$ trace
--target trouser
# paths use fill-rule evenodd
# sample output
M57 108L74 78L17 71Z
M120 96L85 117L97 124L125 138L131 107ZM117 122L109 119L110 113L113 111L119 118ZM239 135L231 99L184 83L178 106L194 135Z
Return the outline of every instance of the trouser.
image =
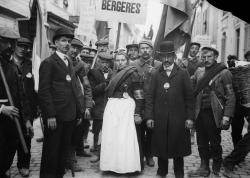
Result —
M21 142L19 142L17 150L17 166L20 170L22 168L29 169L30 165L31 154L30 150L31 152L31 138L32 140L31 136L27 135L26 130L26 128L24 124L21 124L22 129L24 136L25 141L27 146L28 152L29 153L25 154L22 147ZM33 121L30 122L33 124Z
M231 134L234 146L234 148L237 144L242 138L242 132L244 125L244 117L249 116L250 108L247 108L243 106L239 103L237 101L235 109L235 114L233 118L232 117L232 122L231 124L232 128L232 132Z
M213 158L213 162L219 164L222 162L222 148L220 144L221 144L221 130L216 126L213 114L212 109L205 109L201 110L196 121L197 141L198 148L199 154L201 159L208 160L210 157Z
M137 125L136 123L135 127L136 126L137 137L139 148L140 158L141 170L145 169L144 168L144 159L142 147L142 144L141 137L142 139L141 134L141 124Z
M232 167L236 165L240 162L247 156L250 151L250 114L248 111L248 130L247 134L244 135L242 139L238 142L234 149L231 153L231 154L226 157L225 160L226 162L232 166Z
M83 149L84 147L84 138L87 137L89 130L90 123L89 120L83 118L82 123L78 126L76 128L75 135L74 133L75 137L76 140L75 141L76 150L80 150L79 151Z
M13 120L12 121L9 117L1 116L0 117L0 177L4 177L5 173L11 166L19 143L19 139L17 129L15 124Z
M44 139L42 155L41 162L40 174L40 178L49 178L47 177L56 178L62 178L65 173L65 166L66 166L68 150L70 149L73 130L75 125L75 121L68 121L66 122L57 122L57 129L53 130L48 129L47 122L44 122L44 127L45 125L44 132Z
M143 120L143 122L141 124L141 133L142 147L143 153L146 158L148 157L152 157L152 150L151 152L152 147L151 142L152 144L152 129L147 128L146 121L147 120Z
M101 119L94 119L93 122L92 133L93 131L94 138L93 143L94 141L94 147L96 147L98 143L99 135L102 128L102 126L103 120Z
M175 157L177 158L173 158L174 170L175 177L179 178L183 178L184 176L184 161L183 157ZM158 166L157 175L164 176L166 176L168 173L168 160L165 160L159 157L158 158Z

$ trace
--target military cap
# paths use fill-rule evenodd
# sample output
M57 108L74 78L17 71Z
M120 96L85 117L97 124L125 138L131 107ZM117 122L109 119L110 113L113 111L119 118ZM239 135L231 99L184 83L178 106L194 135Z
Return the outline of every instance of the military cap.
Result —
M197 42L191 42L190 45L190 47L194 45L198 46L200 49L201 44Z
M147 39L142 39L139 43L139 48L141 44L146 44L150 46L152 49L153 47L153 45L151 40Z
M95 52L96 53L97 53L97 49L93 48L90 48L90 50Z
M103 60L110 61L114 60L113 59L113 57L110 53L106 52L102 52L98 54L98 57Z
M220 55L219 54L218 50L215 49L215 48L207 46L206 46L201 49L202 51L205 50L213 51L216 56Z
M12 29L13 28L4 27L0 27L0 37L12 39L16 39L20 38L20 36L19 32Z
M55 40L60 37L63 36L65 36L73 39L74 38L74 34L68 29L64 28L60 28L58 29L57 29L54 36L53 37L53 41L55 44Z
M95 43L96 46L101 45L108 45L109 43L108 39L101 39Z
M32 45L32 44L31 40L25 37L22 37L18 39L17 42L19 44Z
M80 47L83 47L83 43L78 39L74 38L71 42L71 46L72 45Z
M244 55L245 59L250 55L250 51L247 51Z
M139 49L139 45L134 43L126 45L127 51L129 48L136 47L138 49Z

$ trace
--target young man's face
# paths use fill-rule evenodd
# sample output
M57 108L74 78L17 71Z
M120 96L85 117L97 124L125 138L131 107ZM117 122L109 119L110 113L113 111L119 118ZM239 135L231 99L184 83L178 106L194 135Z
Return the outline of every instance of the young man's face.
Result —
M139 52L137 47L132 47L128 48L127 54L130 60L136 60L138 58Z
M62 53L67 54L68 51L70 47L70 44L72 40L73 39L65 36L62 36L55 40L55 44L57 48L57 50L61 52Z
M117 67L117 68L121 70L122 69L128 65L128 61L126 57L123 55L116 55L115 59L115 63Z
M85 54L89 54L91 52L87 49L85 48L81 50L81 54L84 55Z
M191 57L194 57L198 54L199 50L199 46L197 45L192 45L190 49L190 53L189 51Z
M204 62L206 68L209 68L216 62L217 56L215 56L213 51L207 50L203 50L202 53L202 59Z
M10 40L6 38L0 37L0 53L1 53L5 50L9 48L11 48L11 41Z
M75 45L71 45L69 51L68 52L69 56L73 57L71 58L76 58L79 53L80 53L80 48L82 47Z
M29 48L30 49L31 48L29 44L23 43L17 43L14 51L15 55L19 58L23 58L27 56Z
M152 47L146 44L140 44L139 49L140 56L145 60L149 59L152 55L153 50Z

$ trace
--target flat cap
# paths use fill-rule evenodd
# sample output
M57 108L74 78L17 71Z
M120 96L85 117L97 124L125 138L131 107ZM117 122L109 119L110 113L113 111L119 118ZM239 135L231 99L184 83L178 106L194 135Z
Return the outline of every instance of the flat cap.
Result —
M109 61L113 60L113 57L110 53L106 52L102 52L98 54L98 56L100 59Z
M53 37L53 43L55 43L55 40L60 37L63 36L65 36L73 39L74 38L74 34L68 29L64 28L60 28L55 31L55 35Z
M91 50L91 47L84 45L82 49L86 49Z
M23 44L32 45L32 44L31 40L25 37L22 37L18 39L17 42L19 44Z
M50 48L56 49L57 48L56 45L52 44L50 44L49 47Z
M134 43L126 45L127 50L130 48L134 47L138 49L139 49L139 45Z
M104 38L106 39L101 39L96 42L95 44L96 46L101 45L108 45L109 43L108 39Z
M74 38L71 42L71 45L81 47L83 47L83 43L78 39Z
M146 44L150 46L152 49L153 47L153 45L151 40L147 39L143 39L139 42L139 46L142 44Z
M20 38L20 36L19 32L14 30L14 29L7 27L0 27L0 36L6 38L12 39L16 39Z
M219 54L218 50L215 49L215 48L208 46L206 46L201 49L202 51L205 50L213 51L216 56L220 55Z
M83 59L84 60L93 60L94 58L94 56L87 54L82 54L80 55Z
M95 51L93 52L97 53L97 49L93 48L90 48L90 51Z

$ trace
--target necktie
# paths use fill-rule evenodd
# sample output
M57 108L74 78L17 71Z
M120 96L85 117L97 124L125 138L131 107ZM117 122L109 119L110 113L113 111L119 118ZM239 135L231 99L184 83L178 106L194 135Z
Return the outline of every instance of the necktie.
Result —
M65 54L64 59L65 60L63 60L66 66L68 67L68 58Z

